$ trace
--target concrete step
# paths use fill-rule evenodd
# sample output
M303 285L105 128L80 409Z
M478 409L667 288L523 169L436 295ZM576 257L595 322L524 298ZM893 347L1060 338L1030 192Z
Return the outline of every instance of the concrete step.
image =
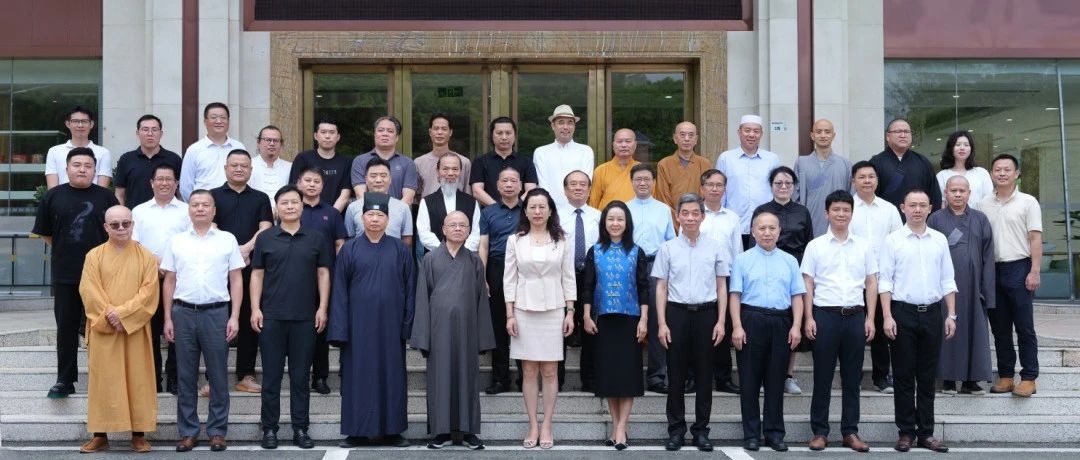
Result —
M1080 416L988 416L940 415L936 417L935 435L949 442L1074 442L1080 435ZM89 438L85 424L85 417L80 415L60 416L31 414L24 415L0 416L5 441L16 442L45 441L71 443ZM587 415L559 414L553 424L556 442L599 442L607 436L610 420L607 415ZM488 441L519 441L527 431L527 419L522 415L484 415L481 436ZM629 433L636 445L658 443L666 437L667 419L662 415L633 414L630 419ZM890 445L897 439L893 416L865 416L860 421L860 436L877 446ZM740 415L714 414L711 419L711 439L733 445L742 436ZM255 441L262 437L257 415L232 415L229 420L228 439L232 441ZM342 438L339 417L322 415L311 417L310 434L322 445L333 445ZM788 441L801 443L810 437L809 418L805 415L788 415L785 422ZM427 438L425 415L408 415L409 423L405 436L418 443ZM166 418L159 421L158 430L147 435L152 440L174 440L178 438L175 421ZM287 416L280 421L279 435L287 440L291 430ZM830 419L834 433L830 437L837 442L839 414Z
M35 367L56 366L56 353L54 345L23 345L19 346L0 347L0 368ZM1080 367L1080 348L1070 347L1048 347L1040 347L1038 355L1041 367ZM417 350L407 348L406 357L407 366L424 366L426 361ZM565 360L566 366L575 367L580 366L580 348L566 348ZM796 366L812 366L813 361L811 353L796 353ZM329 363L337 363L340 354L338 349L331 347L329 353ZM480 365L490 365L490 354L480 355ZM79 362L85 364L87 360L86 349L79 349ZM872 361L868 347L864 357L864 366L870 366ZM235 348L230 348L230 362L235 362ZM991 362L996 366L996 356L991 347ZM256 362L261 366L261 355ZM163 348L162 354L164 358L165 353ZM647 362L644 355L643 363Z
M22 368L0 368L0 391L11 391L40 389L44 392L56 382L56 367L24 367ZM1080 368L1070 367L1041 367L1038 381L1039 389L1054 391L1080 390ZM422 390L426 388L425 376L426 368L422 366L407 366L407 389L412 390ZM805 393L813 390L813 373L811 368L803 366L795 368L794 375ZM567 367L564 385L564 389L577 389L581 387L579 368ZM87 379L87 367L80 367L76 389L85 392ZM489 366L481 366L479 373L480 385L485 386L490 381L491 370ZM870 388L872 384L870 367L863 367L862 388ZM335 389L339 388L340 382L336 379L328 379L328 384ZM834 375L832 389L840 389L840 378ZM234 381L235 367L229 366L230 386ZM338 365L330 365L330 374L336 374ZM261 368L256 368L256 379L262 380ZM283 388L289 388L288 378L282 384ZM738 379L737 368L733 373L733 379ZM516 374L511 365L512 373Z
M1080 392L1043 390L1027 400L1006 394L977 396L936 394L935 409L938 414L992 415L1067 415L1080 414ZM0 415L13 416L28 414L66 416L86 413L87 393L77 393L64 399L55 400L46 398L44 390L0 391ZM590 393L572 392L560 392L556 408L556 414L607 414L606 402ZM521 393L513 392L497 395L480 394L483 415L522 414L524 409ZM894 414L893 396L868 390L861 393L861 414L865 416ZM259 415L261 410L261 395L234 391L230 393L230 415ZM329 395L311 394L309 413L313 415L334 415L340 413L341 396L336 392ZM666 414L666 395L649 392L635 400L633 413L661 415ZM713 392L713 414L740 414L740 401L737 395ZM789 414L809 414L812 395L805 393L801 395L786 395L784 399L784 411ZM158 394L158 415L163 418L175 417L176 412L176 397L170 394ZM422 414L426 412L426 394L422 391L409 391L407 411L411 414ZM841 395L839 391L831 391L830 413L840 414ZM280 397L282 414L288 414L290 405L288 393L284 392ZM199 413L207 413L208 398L199 398ZM687 407L692 408L695 397L687 395Z

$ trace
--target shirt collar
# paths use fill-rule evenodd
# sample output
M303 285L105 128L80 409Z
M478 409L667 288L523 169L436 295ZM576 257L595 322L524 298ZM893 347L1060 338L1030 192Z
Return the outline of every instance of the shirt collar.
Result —
M77 148L73 144L70 139L65 143L66 147L70 149ZM88 140L88 144L84 147L88 148L92 148L91 149L96 146L94 142L92 140Z
M924 230L922 236L920 236L913 231L907 224L901 225L901 228L905 237L908 238L914 237L918 239L922 239L929 238L931 229L927 226Z
M503 208L509 210L515 209L521 205L521 201L519 200L513 207L507 206L501 199L497 201L498 205Z
M277 236L286 235L291 237L303 235L304 228L302 224L298 229L295 234L291 234L283 229L282 224L278 224L273 227L277 230L276 234Z
M228 136L223 144L216 144L213 140L208 137L210 136L205 136L204 139L207 145L215 146L214 145L222 147L231 147L235 141L234 139Z
M572 147L576 144L574 140L572 138L570 141L565 144L561 144L556 139L553 143L556 148L561 149L568 149Z
M1009 194L1010 195L1003 200L998 198L996 193L992 192L992 196L994 200L1000 203L1007 203L1013 200L1020 192L1018 185L1014 185L1014 190Z
M766 256L771 256L775 254L779 251L779 248L777 247L770 251L765 251L762 247L755 244L752 248L752 249L757 251L760 254Z
M856 236L849 229L848 234L846 240L841 242L832 232L830 227L825 233L828 237L828 241L838 243L842 245L847 245L845 244L851 243Z

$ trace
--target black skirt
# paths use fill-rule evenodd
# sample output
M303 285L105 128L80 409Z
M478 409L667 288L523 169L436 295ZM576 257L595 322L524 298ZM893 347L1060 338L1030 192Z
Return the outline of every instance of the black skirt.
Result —
M637 397L644 395L644 383L642 361L642 348L636 338L636 328L640 317L621 314L605 314L599 316L596 321L598 332L593 340L594 373L595 377L594 390L596 396L608 398Z

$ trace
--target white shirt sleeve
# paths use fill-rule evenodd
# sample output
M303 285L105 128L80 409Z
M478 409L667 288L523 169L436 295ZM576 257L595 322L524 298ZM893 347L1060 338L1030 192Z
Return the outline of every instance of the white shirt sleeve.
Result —
M481 211L478 203L475 203L473 212L470 232L464 244L467 249L474 252L478 251L479 241L479 223Z
M427 250L432 251L438 248L440 242L437 237L431 229L430 220L426 205L426 201L421 198L416 221L416 227L420 242Z

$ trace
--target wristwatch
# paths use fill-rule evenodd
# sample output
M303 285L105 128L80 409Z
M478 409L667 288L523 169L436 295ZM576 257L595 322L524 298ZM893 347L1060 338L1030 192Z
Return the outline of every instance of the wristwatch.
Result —
M958 317L957 315L948 315L947 318L956 321Z

